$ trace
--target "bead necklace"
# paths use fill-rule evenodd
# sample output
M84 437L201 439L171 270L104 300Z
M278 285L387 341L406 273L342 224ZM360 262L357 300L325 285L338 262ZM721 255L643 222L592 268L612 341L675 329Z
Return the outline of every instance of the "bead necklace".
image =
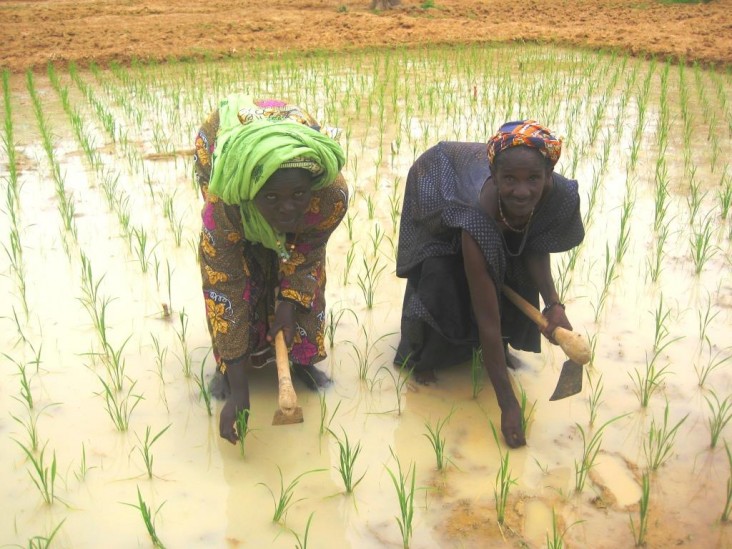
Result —
M502 222L510 231L517 233L522 234L526 231L533 216L534 208L530 211L529 217L525 224L523 228L519 229L515 228L509 224L504 215L502 208L502 202L500 196L498 196L498 209L500 218Z
M286 263L290 260L291 256L294 251L296 247L296 243L300 233L295 233L294 239L290 244L283 246L281 242L277 239L276 245L281 250L279 253L281 263Z

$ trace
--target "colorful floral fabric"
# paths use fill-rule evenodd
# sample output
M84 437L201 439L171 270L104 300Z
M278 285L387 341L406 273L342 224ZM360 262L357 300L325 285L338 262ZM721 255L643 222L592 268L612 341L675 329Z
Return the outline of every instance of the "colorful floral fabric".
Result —
M224 369L222 361L242 358L267 345L266 336L274 311L276 299L289 300L297 305L295 338L290 354L293 361L302 364L312 364L326 358L324 344L326 243L345 215L348 202L348 189L340 174L333 184L314 192L300 232L286 235L287 249L291 251L289 260L282 263L274 251L246 239L241 221L241 214L238 205L229 205L207 192L211 173L210 160L219 123L218 112L213 112L204 123L196 135L195 176L203 194L202 225L199 249L202 283L208 326L219 368Z
M501 126L496 134L488 141L487 150L489 164L493 166L496 155L509 148L517 146L527 146L535 149L551 162L552 166L556 164L561 154L562 141L553 135L549 129L532 120L523 120L521 121L509 122Z

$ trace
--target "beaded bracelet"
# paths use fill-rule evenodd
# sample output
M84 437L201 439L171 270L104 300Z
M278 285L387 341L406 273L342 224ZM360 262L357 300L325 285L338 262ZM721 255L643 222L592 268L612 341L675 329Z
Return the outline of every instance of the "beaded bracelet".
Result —
M555 306L559 306L564 310L566 310L566 306L561 302L557 301L554 301L547 305L546 305L542 311L542 314L545 315L551 309Z

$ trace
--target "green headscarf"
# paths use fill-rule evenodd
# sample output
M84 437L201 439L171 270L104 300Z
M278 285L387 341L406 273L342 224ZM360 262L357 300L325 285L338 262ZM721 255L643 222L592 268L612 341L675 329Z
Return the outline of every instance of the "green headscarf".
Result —
M313 190L318 190L333 183L345 162L345 156L340 145L332 138L322 133L318 124L306 113L297 107L278 101L253 101L251 97L241 94L234 94L221 101L219 108L220 122L213 158L212 175L208 191L228 204L239 204L245 238L250 241L258 242L286 258L285 235L277 232L267 223L253 202L254 198L275 171L284 167L302 167L314 174Z

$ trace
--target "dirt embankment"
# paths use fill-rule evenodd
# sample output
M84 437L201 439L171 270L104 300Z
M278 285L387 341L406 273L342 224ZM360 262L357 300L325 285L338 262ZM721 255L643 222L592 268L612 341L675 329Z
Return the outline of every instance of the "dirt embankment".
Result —
M92 61L105 65L112 61L126 62L133 58L162 60L169 57L190 58L237 56L252 52L275 52L287 50L335 50L351 48L443 43L509 41L538 41L596 48L612 48L637 54L649 54L718 65L732 64L732 0L716 0L699 4L673 4L650 0L529 0L512 4L490 0L434 0L435 7L425 8L425 0L404 0L397 9L379 12L369 10L371 0L275 0L254 5L238 0L216 0L194 3L177 0L41 0L20 2L0 0L0 13L6 33L0 56L0 66L11 70L42 69L50 61L62 66L71 61L84 65Z

